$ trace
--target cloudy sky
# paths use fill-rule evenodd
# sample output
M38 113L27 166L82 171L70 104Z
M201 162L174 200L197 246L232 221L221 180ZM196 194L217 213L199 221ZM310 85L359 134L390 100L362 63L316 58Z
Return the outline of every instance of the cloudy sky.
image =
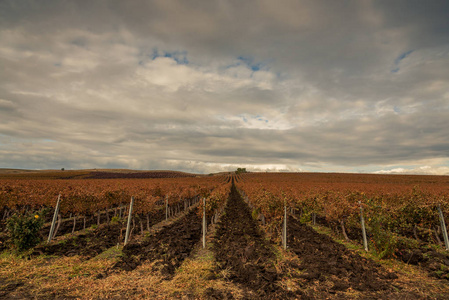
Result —
M0 168L61 169L99 168L166 169L206 173L245 167L250 170L267 170L449 174L449 1L386 0L382 1L274 1L168 0L142 1L44 1L0 0Z

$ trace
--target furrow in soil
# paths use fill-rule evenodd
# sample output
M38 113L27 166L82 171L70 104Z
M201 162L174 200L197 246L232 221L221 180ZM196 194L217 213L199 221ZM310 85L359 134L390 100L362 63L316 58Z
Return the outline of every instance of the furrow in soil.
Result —
M124 257L113 267L120 269L130 271L136 268L145 261L158 261L154 264L160 271L161 275L170 278L181 264L190 254L193 249L195 244L199 242L202 230L201 219L197 214L197 210L193 209L185 215L185 216L151 235L140 242L136 243L130 243L124 247L123 251Z
M358 291L384 295L394 290L390 282L398 277L396 274L387 271L379 264L371 260L362 257L348 250L345 246L334 241L328 236L317 232L309 226L302 224L294 217L289 217L288 222L288 241L289 249L295 253L301 260L300 268L305 272L300 276L310 283L316 283L318 290L334 293L338 291L346 291L350 288Z
M272 247L259 228L257 222L252 218L250 210L248 206L243 200L233 185L224 213L217 225L213 248L216 257L217 267L217 272L225 275L229 272L228 279L243 286L249 293L249 298L259 298L264 297L285 298L286 294L277 283L280 277L276 270L275 266L276 258Z
M75 235L71 235L65 239L61 241L48 244L42 244L36 247L35 248L33 254L38 255L44 254L48 255L65 256L70 256L79 255L87 259L91 258L116 245L123 242L126 229L124 222L121 222L113 224L102 224L97 228L85 232L81 232ZM151 226L162 221L165 217L159 210L151 216L149 224ZM141 231L137 227L132 231L135 234Z

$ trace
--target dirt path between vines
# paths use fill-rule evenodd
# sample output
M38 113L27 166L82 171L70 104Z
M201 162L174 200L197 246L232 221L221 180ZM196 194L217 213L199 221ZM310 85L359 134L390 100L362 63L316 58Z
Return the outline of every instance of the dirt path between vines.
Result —
M74 235L69 234L65 239L48 244L42 243L34 248L33 255L71 256L78 255L83 256L86 260L97 255L113 246L117 245L120 241L120 233L123 226L121 223L108 225L104 224L93 230L90 229L83 232L80 232Z
M124 221L112 224L102 224L97 228L79 232L73 235L69 233L67 236L60 237L55 241L50 244L41 244L36 247L33 252L33 255L42 255L69 256L80 255L87 259L91 258L101 253L118 244L123 243L126 227ZM161 211L158 211L152 215L149 222L149 227L160 222L166 218ZM133 234L136 234L139 230L137 225L133 230Z
M113 267L116 269L122 269L128 271L134 270L145 261L156 261L154 266L160 271L161 275L167 278L172 277L175 271L188 256L193 249L195 244L199 242L202 230L201 219L197 214L197 209L192 209L183 217L158 231L151 234L140 242L130 243L123 248L123 258Z
M295 217L289 217L288 224L288 241L289 249L298 255L301 260L300 268L305 271L300 277L306 281L308 290L306 295L316 298L326 298L333 294L338 298L339 293L342 297L346 293L354 291L354 296L360 296L364 298L395 299L400 295L402 299L416 299L421 297L419 295L404 291L393 281L398 278L395 273L385 270L381 265L352 252L348 250L345 246L334 241L329 236L318 233L310 227L300 223Z
M281 277L277 272L275 265L276 259L273 249L268 240L264 239L264 235L260 230L257 223L252 217L248 206L243 200L234 186L232 186L230 196L223 215L218 223L213 247L217 264L217 272L229 271L229 280L239 284L248 291L248 298L273 298L282 299L293 296L282 289L278 283ZM217 299L221 296L216 295Z
M420 238L420 240L415 238L412 229L408 233L401 229L401 233L397 233L397 241L395 253L393 258L404 263L418 266L430 274L430 276L440 279L449 280L449 253L436 251L432 244L436 244L434 233L430 232L433 235L429 236L429 231L426 232L427 236L418 227L417 234ZM346 232L350 240L361 245L363 244L361 228L346 226ZM329 228L338 228L338 224L329 222L323 217L317 217L317 223ZM373 236L368 227L367 232L368 241ZM335 232L341 233L341 231L337 229ZM443 240L442 233L440 239Z

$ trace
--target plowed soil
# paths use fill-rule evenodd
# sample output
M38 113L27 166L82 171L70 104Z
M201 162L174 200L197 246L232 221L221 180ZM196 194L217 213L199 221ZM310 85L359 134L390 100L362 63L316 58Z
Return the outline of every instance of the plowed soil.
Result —
M117 245L117 243L122 242L119 238L121 229L123 228L123 224L114 224L112 225L102 225L94 230L79 234L73 236L60 242L48 244L41 244L35 247L32 255L43 255L68 256L81 255L88 259L97 255L113 246Z
M201 219L196 213L196 209L193 209L180 219L147 237L141 242L131 243L125 246L123 250L124 257L113 267L125 270L130 271L136 268L145 261L157 261L156 266L159 267L161 275L170 278L181 264L189 255L193 249L195 244L200 240L202 230Z
M316 283L316 288L318 293L334 293L351 289L361 292L365 295L379 296L380 295L387 295L394 290L391 281L397 278L396 274L386 271L378 264L351 252L345 246L335 242L329 236L318 233L310 227L301 223L295 218L289 216L288 225L288 244L291 251L298 255L301 260L300 268L304 270L304 274L300 276L311 284Z
M408 264L416 265L427 271L430 275L436 278L442 279L449 280L449 254L445 253L440 253L433 249L426 247L424 243L421 243L418 247L414 248L410 248L406 245L400 243L395 253L396 259L400 260Z
M109 225L103 224L94 230L72 236L62 241L50 244L43 244L36 246L33 254L36 255L44 254L48 255L65 256L81 255L88 259L95 256L119 243L123 243L126 229L126 225L119 223ZM150 217L150 226L160 222L166 217L161 211L158 211ZM141 229L137 229L137 223L133 233L137 233Z
M252 217L248 206L243 200L233 185L230 196L223 215L218 223L213 247L217 264L217 272L230 271L229 279L236 283L241 284L244 289L248 291L248 298L275 298L282 299L288 297L287 293L281 289L277 282L280 277L275 268L276 257L270 244L259 229L257 222ZM222 298L226 295L213 295L217 298Z
M416 243L411 245L400 239L397 245L397 248L394 254L394 258L405 263L418 266L429 273L432 276L436 278L449 280L449 254L438 252L430 247L428 243L422 241L426 238L429 239L429 236L424 236L422 229L417 229L418 235L422 240L416 240L413 233L413 228L407 233L401 232L400 236L403 236L416 241ZM346 230L348 237L354 242L362 243L362 232L360 228L348 227ZM327 222L325 218L321 218L317 217L317 222L327 227L332 228L337 232L341 233L340 227L334 223ZM369 239L373 236L367 229L367 238ZM439 239L443 240L442 235Z

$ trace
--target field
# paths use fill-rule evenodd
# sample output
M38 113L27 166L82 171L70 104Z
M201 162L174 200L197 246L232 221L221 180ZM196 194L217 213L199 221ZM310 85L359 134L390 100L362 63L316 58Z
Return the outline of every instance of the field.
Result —
M0 299L65 299L70 298L103 299L145 298L154 299L449 299L449 257L439 216L449 217L449 178L445 176L411 176L303 173L251 173L202 176L171 171L139 172L100 170L25 172L7 170L0 175ZM29 249L18 251L7 229L8 220L27 215L37 220L41 217L44 224L39 230L42 241ZM58 197L61 201L50 243L47 242ZM362 213L366 229L367 245L363 242ZM128 231L129 242L123 245ZM134 200L132 210L130 204L131 196Z

